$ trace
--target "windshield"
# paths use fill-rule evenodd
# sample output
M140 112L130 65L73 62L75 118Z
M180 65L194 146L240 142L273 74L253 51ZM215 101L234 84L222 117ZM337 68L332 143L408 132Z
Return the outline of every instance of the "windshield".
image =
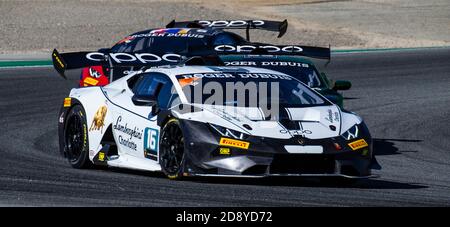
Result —
M127 53L134 52L167 53L181 53L190 50L202 50L208 47L209 37L204 35L205 34L198 33L198 30L175 28L170 29L162 29L152 30L147 33L136 34L127 37L119 41L116 45L111 48L112 52L123 52Z
M291 61L269 60L255 59L250 60L238 61L239 60L231 61L225 60L225 64L231 66L245 65L248 66L259 67L273 70L281 72L292 76L301 81L307 85L312 88L319 88L324 87L325 84L322 82L314 66L310 64L306 63Z
M190 103L247 107L261 107L261 105L269 106L280 105L287 107L301 107L323 105L328 105L330 104L315 92L295 79L288 75L264 73L232 72L219 72L217 73L202 73L178 75L177 79L187 99Z

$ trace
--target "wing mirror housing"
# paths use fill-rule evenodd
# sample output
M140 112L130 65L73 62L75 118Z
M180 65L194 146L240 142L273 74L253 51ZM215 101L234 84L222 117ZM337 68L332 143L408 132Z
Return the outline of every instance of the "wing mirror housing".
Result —
M133 103L138 106L154 106L157 102L156 98L152 96L142 95L134 95L132 98Z
M348 90L350 89L352 85L350 81L342 80L338 80L334 82L333 90Z
M133 103L138 106L148 106L152 108L151 111L151 116L153 116L157 115L160 111L160 109L158 105L156 97L152 96L144 95L134 95L132 98Z

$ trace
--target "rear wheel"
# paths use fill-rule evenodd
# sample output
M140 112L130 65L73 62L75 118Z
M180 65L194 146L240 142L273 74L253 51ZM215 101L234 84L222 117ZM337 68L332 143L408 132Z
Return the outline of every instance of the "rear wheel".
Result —
M185 160L184 143L184 139L182 131L179 124L178 120L174 119L170 119L165 125L162 130L160 142L159 157L159 161L163 172L168 178L173 179L178 179L182 178L184 164Z
M88 129L85 116L86 115L82 107L78 105L74 105L71 109L67 115L64 133L65 151L66 151L68 160L72 167L81 169L82 168L89 168L92 164L89 159L89 153L88 138L87 129Z

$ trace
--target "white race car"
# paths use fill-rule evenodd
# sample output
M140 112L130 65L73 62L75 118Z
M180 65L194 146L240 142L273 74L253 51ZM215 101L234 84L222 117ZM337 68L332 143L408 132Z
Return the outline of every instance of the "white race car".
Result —
M371 176L371 164L375 162L372 151L372 139L366 126L360 117L353 113L342 110L324 97L291 76L270 70L250 67L222 67L177 65L150 69L133 73L102 87L74 88L65 100L59 116L59 134L60 150L74 168L84 168L93 164L152 171L161 171L171 179L192 176L232 176L253 177L276 176L337 176L351 178L365 178Z

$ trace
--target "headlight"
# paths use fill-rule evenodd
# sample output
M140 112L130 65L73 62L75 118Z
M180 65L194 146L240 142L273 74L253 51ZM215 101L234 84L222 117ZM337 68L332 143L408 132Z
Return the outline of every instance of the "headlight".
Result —
M210 126L221 135L227 137L238 139L240 139L242 140L247 138L248 136L247 134L234 130L217 125L209 123Z
M342 135L343 138L347 140L349 140L357 138L359 135L359 129L358 125L354 124L356 125L353 126L345 132Z

